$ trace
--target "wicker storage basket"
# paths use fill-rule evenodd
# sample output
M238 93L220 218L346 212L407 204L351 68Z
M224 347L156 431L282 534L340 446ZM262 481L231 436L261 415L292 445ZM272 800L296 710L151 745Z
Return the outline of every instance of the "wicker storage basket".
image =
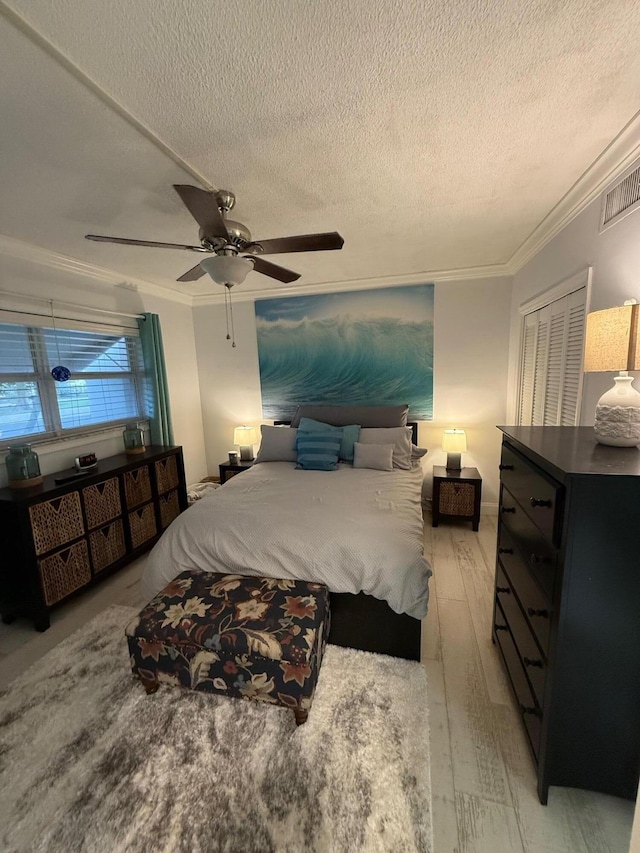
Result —
M89 538L91 555L94 573L100 572L124 556L126 552L123 523L121 519L117 519L110 524L90 534Z
M41 581L45 603L50 606L64 598L76 590L86 585L91 579L87 542L83 539L66 548L38 561Z
M130 508L146 502L151 499L151 486L149 468L147 465L125 472L123 477L127 507Z
M68 493L60 497L29 506L29 511L32 533L36 554L42 554L81 536L84 532L79 491Z
M121 514L121 505L118 478L115 477L105 481L85 487L82 491L83 500L88 528L91 529L107 523Z
M469 483L462 483L442 482L440 486L439 509L440 513L462 516L468 516L472 517L474 513L475 490L473 485Z
M157 532L156 521L154 509L154 505L151 503L133 512L129 513L129 525L131 534L132 546L134 549L153 537Z
M173 490L166 495L160 497L159 502L161 525L162 529L166 528L180 513L178 494L177 490Z
M161 494L173 488L177 487L179 483L176 460L176 456L172 455L155 462L155 468L158 493Z

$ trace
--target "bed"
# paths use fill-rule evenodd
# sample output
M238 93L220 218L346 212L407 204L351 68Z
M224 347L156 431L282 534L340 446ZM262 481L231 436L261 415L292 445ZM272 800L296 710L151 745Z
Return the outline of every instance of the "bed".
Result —
M298 470L293 458L262 460L260 453L253 467L193 505L173 522L150 553L142 580L145 597L152 597L180 572L196 568L219 572L314 581L326 584L331 592L332 624L329 642L418 660L420 655L420 621L427 611L430 568L424 557L421 503L422 469L418 463L407 469L379 470L339 461L335 470ZM288 441L297 430L279 426L278 441ZM360 420L371 421L372 414L359 412ZM366 429L362 432L375 433L381 429Z

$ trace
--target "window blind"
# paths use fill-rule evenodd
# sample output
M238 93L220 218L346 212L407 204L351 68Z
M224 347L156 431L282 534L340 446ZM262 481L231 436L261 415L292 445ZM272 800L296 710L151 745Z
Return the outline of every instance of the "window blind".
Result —
M518 423L524 425L575 425L578 420L583 371L582 367L585 325L586 288L582 287L525 316L521 347L518 417Z
M85 432L98 427L118 424L144 416L142 400L144 371L138 330L64 328L22 324L2 322L0 326L0 441L8 443L28 439L34 440ZM51 369L57 365L65 365L72 372L68 382L55 382L51 375Z

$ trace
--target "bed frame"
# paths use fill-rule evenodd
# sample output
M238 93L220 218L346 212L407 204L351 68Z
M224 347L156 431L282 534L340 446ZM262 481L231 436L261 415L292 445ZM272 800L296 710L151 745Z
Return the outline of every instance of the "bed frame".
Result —
M354 648L416 661L420 661L421 637L421 621L407 614L398 614L390 608L388 604L363 592L356 594L330 592L331 624L329 642L339 646ZM410 422L413 443L417 444L417 422ZM275 421L275 425L289 425L291 421Z

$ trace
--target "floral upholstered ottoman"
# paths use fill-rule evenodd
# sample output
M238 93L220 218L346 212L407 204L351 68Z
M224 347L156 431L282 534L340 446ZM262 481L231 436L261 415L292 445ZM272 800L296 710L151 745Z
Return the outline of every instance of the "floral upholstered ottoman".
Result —
M329 594L325 585L310 582L214 573L192 570L183 572L154 597L126 629L132 668L149 694L156 691L161 682L201 691L214 692L283 706L293 710L298 726L306 721L313 697L330 625Z

